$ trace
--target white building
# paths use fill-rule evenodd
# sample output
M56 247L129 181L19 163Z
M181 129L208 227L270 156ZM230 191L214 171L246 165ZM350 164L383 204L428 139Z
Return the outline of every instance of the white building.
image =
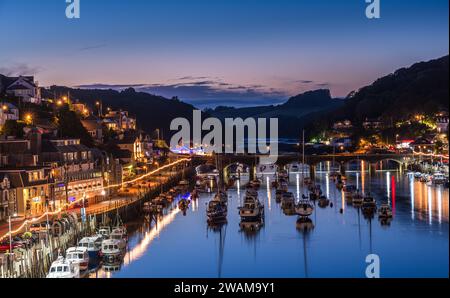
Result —
M13 79L13 83L9 85L6 89L6 93L13 96L21 98L24 102L28 102L36 104L41 104L41 94L40 89L38 85L38 82L34 81L34 76L20 76L16 78L9 78Z

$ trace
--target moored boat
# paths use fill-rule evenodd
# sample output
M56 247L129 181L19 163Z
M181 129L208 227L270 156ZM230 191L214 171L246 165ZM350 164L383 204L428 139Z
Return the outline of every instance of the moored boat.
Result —
M78 265L74 263L70 262L60 255L57 260L53 262L47 275L46 278L79 278L80 276L80 269Z
M303 194L302 198L295 207L295 210L298 215L302 217L306 217L310 216L313 212L314 208L309 199L307 199Z
M390 208L389 204L382 204L379 209L378 214L379 218L391 218L393 217L393 213L391 207Z
M83 271L88 269L89 261L89 256L88 249L84 247L71 247L66 250L66 257L65 259L69 262L71 262L78 265L80 270Z
M125 246L123 240L117 239L107 239L102 242L102 248L101 253L103 257L107 262L111 263L117 260L120 260L123 254Z
M103 240L103 237L96 235L97 236L86 237L82 238L78 243L78 247L82 247L87 248L88 253L90 259L94 259L98 257L101 249L101 244Z
M246 194L243 206L238 208L239 210L239 214L241 218L241 221L255 221L259 220L263 217L264 213L264 207L260 202L257 197L258 196Z

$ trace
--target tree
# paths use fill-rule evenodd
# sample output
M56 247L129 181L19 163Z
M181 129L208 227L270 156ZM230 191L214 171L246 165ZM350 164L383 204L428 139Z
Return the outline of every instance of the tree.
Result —
M16 121L17 120L6 120L5 124L4 125L1 130L2 135L9 136L14 136L18 138L22 138L24 134L24 127L26 126L25 123Z
M78 116L75 112L70 110L68 107L65 107L60 109L57 113L57 123L59 131L62 137L76 138L80 139L81 143L89 147L93 147L94 142L91 136L84 127L81 122Z

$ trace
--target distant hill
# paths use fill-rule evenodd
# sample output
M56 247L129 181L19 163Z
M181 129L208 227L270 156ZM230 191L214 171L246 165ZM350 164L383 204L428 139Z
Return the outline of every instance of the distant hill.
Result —
M438 59L417 63L408 68L403 68L396 71L375 81L372 85L361 88L359 91L351 93L346 101L345 105L334 113L335 117L346 118L359 122L363 120L367 117L372 118L377 117L398 119L408 117L416 113L421 113L432 114L441 110L449 110L449 57L448 55Z
M159 96L157 96L142 92L136 92L133 88L129 88L122 91L94 89L74 89L66 87L57 86L53 86L45 91L47 96L51 98L56 94L57 98L70 92L71 98L77 99L88 104L94 108L96 101L101 100L103 104L104 111L108 108L128 110L130 114L138 119L138 127L150 133L159 128L165 139L169 139L171 135L170 128L170 124L172 120L178 117L183 117L192 120L192 112L195 108L191 105L180 101L177 99L169 99Z
M289 138L298 138L300 134L300 130L317 116L334 109L338 108L344 104L343 100L332 98L329 90L325 89L319 90L311 91L289 98L286 103L278 105L239 108L227 107L218 107L213 110L208 110L209 114L222 119L227 118L235 118L240 117L245 119L249 117L260 118L279 118L279 136Z

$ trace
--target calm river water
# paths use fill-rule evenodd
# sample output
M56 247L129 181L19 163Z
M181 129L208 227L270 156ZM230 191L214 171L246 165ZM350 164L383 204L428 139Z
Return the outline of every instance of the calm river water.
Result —
M382 224L376 214L373 219L365 219L361 211L346 203L341 193L329 178L327 172L318 170L316 178L334 206L321 209L317 205L311 218L314 227L307 232L296 228L297 216L286 216L275 198L275 191L263 184L259 191L259 197L265 204L265 224L258 230L247 231L240 228L238 212L245 190L229 189L228 223L221 228L209 229L206 223L206 204L213 196L208 194L202 195L198 201L193 202L185 216L175 207L166 211L156 227L141 220L129 224L130 238L128 251L120 267L103 267L91 273L90 277L135 278L160 277L196 278L209 277L349 277L365 278L366 255L377 254L381 259L381 277L449 277L449 190L439 186L427 186L398 171L361 171L357 169L347 172L349 183L356 185L365 192L371 192L378 202L390 202L395 214L392 222ZM290 190L297 196L307 192L297 179L302 174L290 174Z

